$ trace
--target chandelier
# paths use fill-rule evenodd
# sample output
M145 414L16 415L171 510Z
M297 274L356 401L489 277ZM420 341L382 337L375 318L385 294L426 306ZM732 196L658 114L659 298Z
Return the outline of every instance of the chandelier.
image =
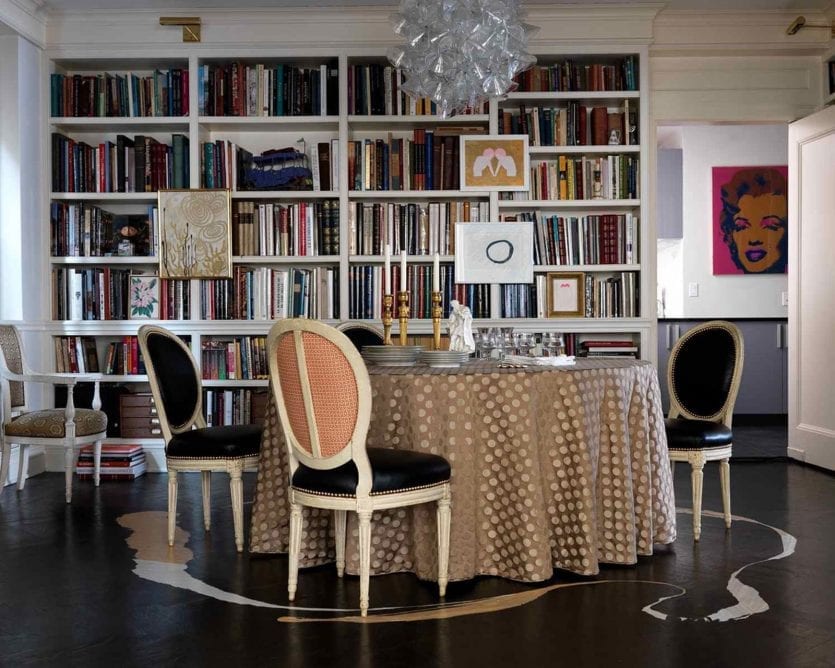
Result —
M523 22L517 0L402 0L399 11L391 16L395 33L405 39L405 45L390 48L387 55L391 63L407 76L401 90L412 97L427 97L436 103L438 114L444 118L476 106L490 97L499 97L516 89L517 85L512 79L516 74L530 68L537 59L526 51L528 40L539 28Z

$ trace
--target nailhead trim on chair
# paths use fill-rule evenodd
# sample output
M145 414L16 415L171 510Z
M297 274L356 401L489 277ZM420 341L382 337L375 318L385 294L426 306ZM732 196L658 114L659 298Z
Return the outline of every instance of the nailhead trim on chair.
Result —
M450 483L448 479L440 482L424 485L405 488L400 488L383 492L371 492L369 496L376 496L374 497L397 494L424 489L428 489ZM293 486L292 489L313 495L341 498L354 498L355 494L347 494L327 492L317 491L307 489Z
M250 458L258 458L258 453L235 456L196 456L192 457L174 456L170 456L166 455L166 459L174 461L181 461L210 460L236 460Z

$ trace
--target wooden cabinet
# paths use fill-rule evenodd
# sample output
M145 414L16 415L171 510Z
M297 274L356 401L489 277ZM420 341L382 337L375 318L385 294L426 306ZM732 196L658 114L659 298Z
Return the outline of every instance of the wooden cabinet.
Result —
M121 438L159 438L163 435L152 394L148 393L133 393L120 396Z
M760 415L786 414L788 410L788 375L787 324L786 320L733 320L741 331L745 347L745 358L739 394L736 401L734 413ZM675 343L685 332L704 321L694 320L665 320L658 323L658 366L663 406L666 413L669 409L669 396L667 384L667 369L670 353Z

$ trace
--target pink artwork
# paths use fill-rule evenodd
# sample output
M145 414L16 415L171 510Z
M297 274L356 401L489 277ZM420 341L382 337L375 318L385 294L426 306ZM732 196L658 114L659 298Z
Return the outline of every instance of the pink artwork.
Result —
M787 166L756 166L752 167L713 167L713 274L763 274L786 273L788 234Z

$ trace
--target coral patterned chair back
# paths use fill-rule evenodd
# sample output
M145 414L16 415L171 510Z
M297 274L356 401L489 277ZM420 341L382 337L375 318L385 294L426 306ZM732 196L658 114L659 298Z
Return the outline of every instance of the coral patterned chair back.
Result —
M297 462L316 469L332 469L354 458L359 470L367 463L365 440L370 419L371 393L369 377L363 360L348 337L332 327L307 319L290 319L277 322L272 328L268 340L268 348L271 382L293 469Z

